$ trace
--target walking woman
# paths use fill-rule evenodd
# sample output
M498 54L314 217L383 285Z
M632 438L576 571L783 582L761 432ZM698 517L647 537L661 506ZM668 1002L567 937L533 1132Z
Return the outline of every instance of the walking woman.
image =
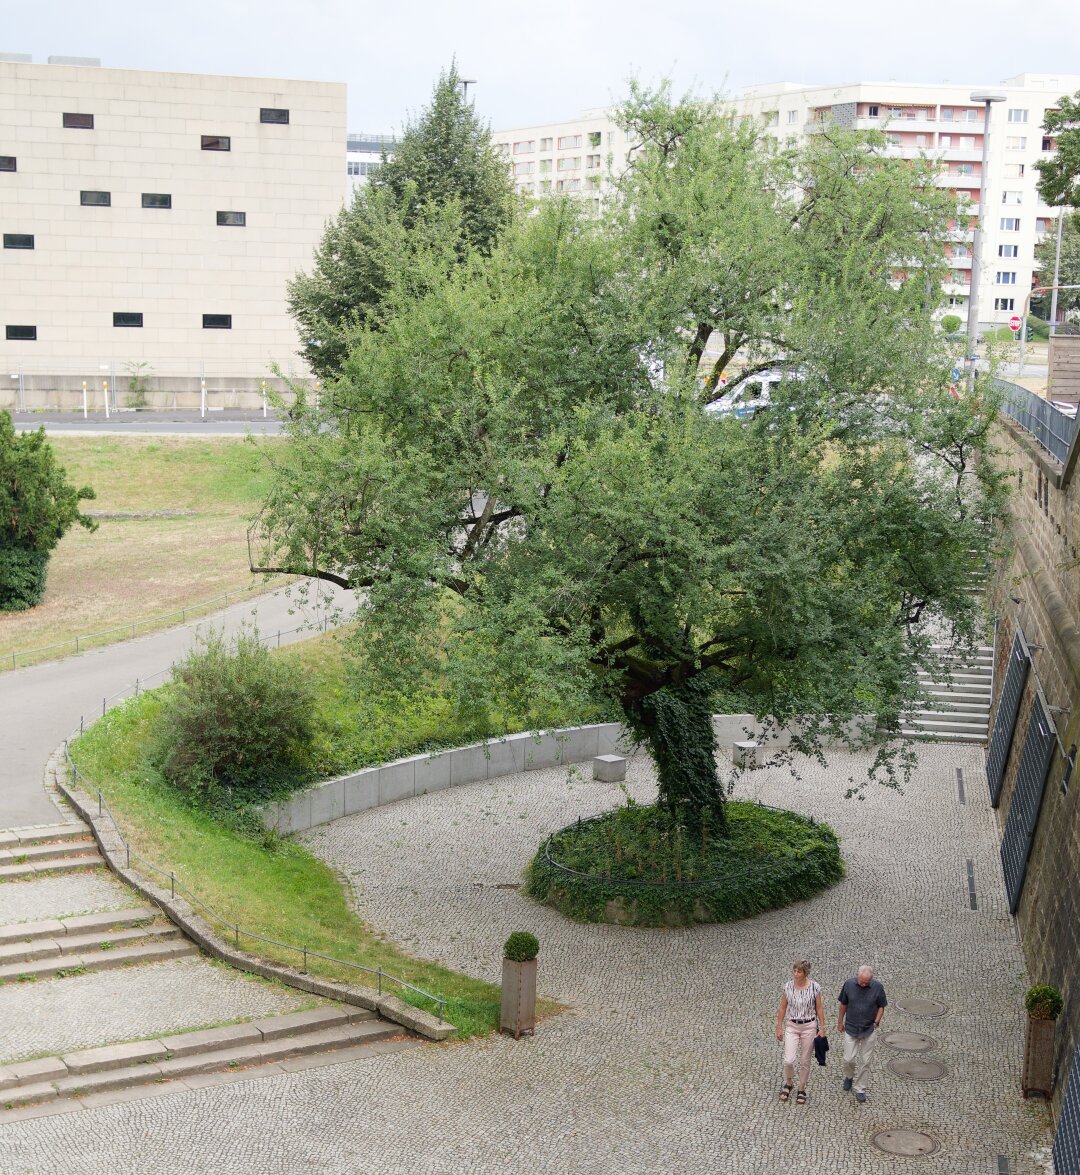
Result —
M820 986L810 978L811 963L805 960L798 960L793 963L792 977L784 986L778 1011L776 1031L777 1039L784 1043L783 1060L784 1083L779 1095L780 1101L786 1103L790 1097L796 1059L799 1064L799 1081L796 1099L797 1104L806 1104L806 1087L816 1036L826 1037L825 1020Z

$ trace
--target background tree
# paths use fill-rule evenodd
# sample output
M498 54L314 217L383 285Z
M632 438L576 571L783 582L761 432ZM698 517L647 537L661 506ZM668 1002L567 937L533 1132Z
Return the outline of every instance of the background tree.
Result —
M491 144L490 127L479 119L472 105L465 100L456 64L438 78L430 105L406 127L391 159L386 155L368 182L327 226L310 273L298 275L288 286L289 307L303 338L301 353L318 376L326 381L340 374L347 349L347 334L356 327L378 327L385 312L383 301L393 282L392 276L410 268L432 246L442 266L456 264L470 246L486 253L511 216L514 192L507 162L498 155ZM429 229L433 223L440 227L434 234Z
M1080 90L1074 96L1061 96L1056 108L1047 110L1043 128L1043 133L1056 141L1056 152L1048 158L1037 161L1035 166L1040 174L1038 190L1045 203L1054 206L1068 205L1073 208L1080 208Z
M75 488L68 480L45 436L44 427L32 433L16 434L10 413L0 411L0 611L24 610L38 603L44 593L48 561L52 551L66 532L76 523L90 530L96 529L97 523L80 513L79 502L96 496L90 487Z
M813 751L857 714L873 713L892 732L918 695L916 668L931 661L928 619L961 641L975 637L979 613L964 588L1000 488L988 463L972 460L994 417L991 398L957 402L946 394L941 335L933 330L935 241L949 212L918 170L881 156L877 142L830 135L804 153L772 153L747 131L694 106L664 107L663 96L635 95L657 114L634 169L608 219L588 219L571 203L546 202L506 230L489 256L472 249L463 264L418 288L410 275L395 275L382 327L356 330L341 379L318 411L303 406L260 524L268 567L311 573L366 592L355 630L367 674L402 696L449 687L462 713L609 698L654 752L663 804L690 820L722 803L708 713L717 704L803 725L796 746ZM805 358L808 378L784 384L777 409L745 428L702 412L696 326L737 336L749 363L782 346ZM922 258L927 268L909 283L897 276Z
M1062 208L1061 213L1065 218L1062 230L1062 241L1059 276L1059 285L1080 285L1080 212L1068 212ZM1048 232L1035 245L1035 259L1041 265L1040 281L1050 285L1053 279L1057 241L1056 232ZM1058 293L1059 312L1066 313L1080 309L1080 290L1061 289ZM1050 304L1050 294L1041 294L1032 300L1042 317L1049 318Z

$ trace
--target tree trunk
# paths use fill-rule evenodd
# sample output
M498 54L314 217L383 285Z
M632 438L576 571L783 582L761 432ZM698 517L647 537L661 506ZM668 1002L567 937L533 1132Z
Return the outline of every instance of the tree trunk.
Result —
M657 769L660 803L676 818L694 827L700 827L707 812L711 829L722 835L727 829L723 792L717 772L716 757L717 744L712 723L711 691L701 678L692 678L676 688L665 687L635 701L627 710L634 732L649 745Z

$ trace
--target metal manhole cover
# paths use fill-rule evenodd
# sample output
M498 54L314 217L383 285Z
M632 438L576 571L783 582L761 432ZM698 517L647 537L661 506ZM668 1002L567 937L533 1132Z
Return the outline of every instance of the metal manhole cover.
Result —
M943 1016L947 1011L946 1006L936 1001L923 998L913 997L899 1001L896 1006L901 1010L920 1017L935 1018Z
M921 1033L905 1031L893 1031L882 1034L881 1040L888 1046L901 1051L921 1053L938 1047L938 1042L932 1038Z
M946 1073L946 1068L941 1062L917 1056L897 1056L886 1063L886 1069L895 1075L916 1081L927 1082L939 1081Z
M899 1156L912 1157L933 1154L939 1149L939 1143L931 1135L915 1130L901 1128L882 1131L872 1136L872 1144L885 1153Z

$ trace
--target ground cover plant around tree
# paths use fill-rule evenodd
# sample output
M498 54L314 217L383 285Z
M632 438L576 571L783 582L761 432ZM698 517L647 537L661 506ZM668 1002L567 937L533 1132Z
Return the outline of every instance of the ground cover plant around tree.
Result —
M936 642L963 650L982 636L983 617L967 586L985 555L989 520L1004 510L1001 478L980 459L997 409L989 380L958 401L947 390L957 345L934 326L945 272L943 246L959 207L922 163L890 158L884 138L827 127L804 146L780 147L712 102L673 102L667 92L634 90L619 118L637 147L612 203L594 217L571 200L542 201L511 221L490 249L461 252L453 206L441 207L442 247L389 274L379 322L352 329L340 377L294 414L258 528L263 568L316 575L363 593L365 604L353 633L369 681L392 697L423 698L439 678L462 715L535 701L572 710L599 699L616 707L657 764L660 808L687 829L728 833L709 720L718 698L794 732L793 750L821 755L828 742L850 740L855 718L870 714L883 737L872 778L901 783L911 753L898 738L903 715L920 703L919 668L937 672ZM715 418L702 410L721 395L717 375L729 367L735 385L767 367L783 371L770 408L749 423Z

